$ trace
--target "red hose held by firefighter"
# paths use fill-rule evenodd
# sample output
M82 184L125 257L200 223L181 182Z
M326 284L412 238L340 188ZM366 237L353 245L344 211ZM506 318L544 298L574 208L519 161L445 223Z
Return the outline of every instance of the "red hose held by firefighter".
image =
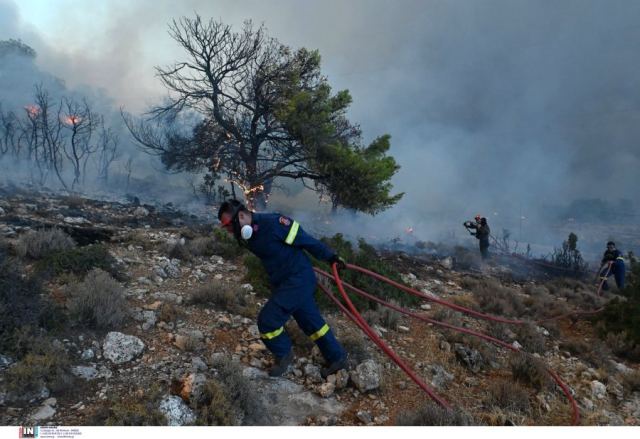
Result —
M349 284L342 281L335 262L332 266L332 275L318 268L314 268L315 272L322 276L334 281L344 301L345 305L325 286L320 283L318 284L321 289L371 340L433 400L438 404L448 410L453 410L452 405L440 396L417 375L372 329L356 309L345 290L345 287L356 294L406 315L431 324L477 337L507 349L529 355L525 352L510 344L484 333L456 326L427 317L387 302ZM416 290L396 282L370 270L351 264L346 264L346 268L356 271L397 288L407 293L477 318L507 324L521 325L527 323L522 320L507 319L482 313L444 300L427 295ZM577 426L580 422L580 413L576 402L569 388L552 369L546 368L547 372L558 385L569 400L572 410L572 423ZM539 322L566 317L575 314L587 314L595 311L574 313L538 321Z

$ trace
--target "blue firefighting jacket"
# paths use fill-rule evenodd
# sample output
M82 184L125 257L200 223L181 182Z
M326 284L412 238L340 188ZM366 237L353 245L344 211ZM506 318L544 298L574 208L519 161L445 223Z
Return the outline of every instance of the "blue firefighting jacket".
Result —
M303 250L307 250L310 254L319 259L328 261L336 254L324 244L304 231L298 222L277 213L253 213L253 235L247 242L248 249L260 258L269 277L271 285L275 289L284 281L293 277L298 277L302 279L309 279L314 277L311 262Z
M624 261L624 259L622 253L618 250L616 249L612 251L607 250L605 251L602 260L603 265L605 262L612 261L616 262L620 261Z

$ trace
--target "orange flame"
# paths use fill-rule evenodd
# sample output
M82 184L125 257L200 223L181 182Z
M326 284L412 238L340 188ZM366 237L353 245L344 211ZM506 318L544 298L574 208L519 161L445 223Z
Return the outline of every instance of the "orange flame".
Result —
M32 118L32 119L38 116L41 110L40 107L34 104L29 104L24 107L27 113L28 117Z
M75 115L69 115L67 116L62 118L62 121L65 125L74 126L78 125L81 121L83 119L79 116Z

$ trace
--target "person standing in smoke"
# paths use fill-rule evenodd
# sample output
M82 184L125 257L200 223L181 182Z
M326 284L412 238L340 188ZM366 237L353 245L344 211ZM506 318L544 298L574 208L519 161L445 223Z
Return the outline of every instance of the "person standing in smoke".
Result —
M476 215L475 219L475 223L470 221L465 221L464 226L468 229L474 229L475 233L470 231L470 234L476 237L479 241L479 247L481 255L483 260L487 259L489 255L488 249L490 245L489 239L490 235L490 228L485 217L481 217L480 215Z

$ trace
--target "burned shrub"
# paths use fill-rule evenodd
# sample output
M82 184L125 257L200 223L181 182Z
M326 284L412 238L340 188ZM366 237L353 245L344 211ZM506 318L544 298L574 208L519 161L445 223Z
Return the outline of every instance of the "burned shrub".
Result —
M45 230L30 231L19 238L16 245L16 251L19 256L23 257L28 257L32 259L40 259L47 256L53 252L69 250L75 247L76 243L71 237L61 230L56 228Z
M401 426L469 426L474 425L472 417L468 414L457 409L449 410L433 403L428 403L415 410L403 412L399 414L396 420L396 425Z
M514 380L530 385L538 391L551 388L553 384L553 382L549 376L543 363L539 360L529 355L522 353L516 353L511 356L510 363L511 369Z
M485 402L489 407L496 406L504 410L526 414L527 414L531 411L531 407L529 399L529 393L522 387L516 383L509 382L503 380L490 384L488 390L488 396Z
M109 329L117 329L122 323L127 315L128 304L124 296L124 288L107 273L99 269L95 269L88 273L83 282L70 285L68 289L70 295L69 306L70 314L78 324L91 328L108 330Z

